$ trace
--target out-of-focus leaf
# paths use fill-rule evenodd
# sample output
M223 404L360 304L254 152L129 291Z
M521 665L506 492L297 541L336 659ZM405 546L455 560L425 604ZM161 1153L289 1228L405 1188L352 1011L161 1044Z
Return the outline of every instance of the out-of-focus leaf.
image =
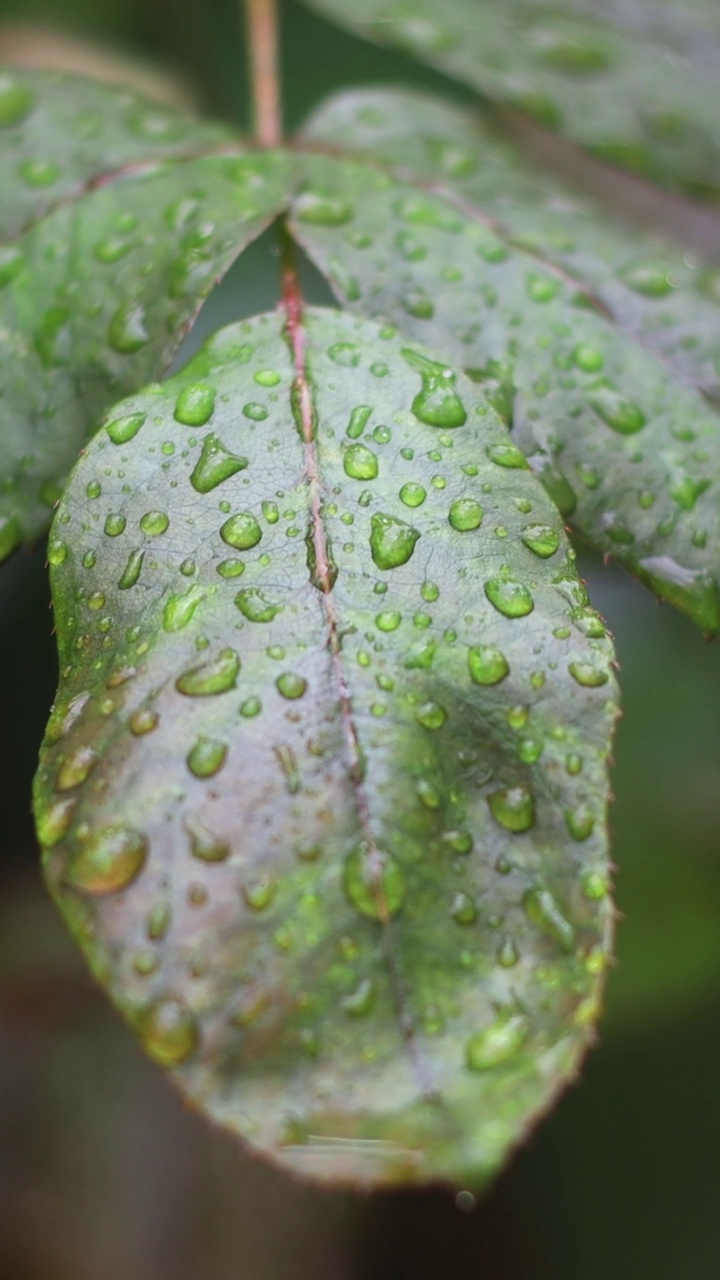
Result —
M205 296L245 245L262 231L287 199L288 167L279 153L242 153L226 130L170 114L127 93L71 78L14 72L0 78L0 381L0 558L21 541L43 533L67 475L90 431L112 401L164 371ZM217 154L195 154L225 144Z
M592 0L561 0L549 7L543 0L509 0L501 5L492 0L305 0L312 7L369 39L396 45L493 100L528 112L543 124L570 137L601 158L632 169L660 183L715 196L720 189L720 142L716 123L720 114L720 20L717 7L705 0L670 7L665 0L619 0L599 12Z
M304 141L348 151L353 149L393 169L400 177L434 187L440 193L458 197L493 222L503 238L537 258L555 265L599 297L619 327L662 356L675 372L720 402L720 270L643 226L632 225L603 205L595 204L557 176L531 164L493 128L489 118L457 108L438 97L401 89L370 88L341 93L327 100L313 114L301 132Z
M388 328L333 312L312 311L296 333L273 314L221 331L180 375L120 404L79 462L55 521L50 547L63 681L44 744L37 786L37 812L49 884L91 965L147 1048L199 1107L273 1159L310 1177L373 1184L443 1178L482 1185L568 1078L592 1034L611 929L606 842L607 760L616 707L611 644L585 596L557 513L480 392L464 376Z
M291 221L293 233L328 279L342 302L356 312L385 317L411 338L426 341L482 384L559 507L593 546L616 558L661 595L688 613L708 635L720 631L720 421L716 412L657 357L615 327L600 301L559 269L506 242L490 220L362 164L321 156L304 158L305 189L295 201Z

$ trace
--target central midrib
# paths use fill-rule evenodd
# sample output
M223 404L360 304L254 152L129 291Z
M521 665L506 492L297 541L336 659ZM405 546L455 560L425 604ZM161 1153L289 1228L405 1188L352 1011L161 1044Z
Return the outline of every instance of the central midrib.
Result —
M420 1092L427 1099L437 1099L439 1093L432 1082L428 1064L420 1051L394 944L393 926L382 881L383 860L373 832L369 800L364 781L364 755L361 747L343 662L338 618L333 591L336 571L331 558L323 517L321 480L315 434L316 418L305 358L305 334L303 326L303 297L291 250L286 242L286 254L282 274L283 305L286 318L286 337L290 348L294 370L294 397L305 454L305 476L309 489L310 538L312 543L314 565L311 580L320 593L327 630L327 643L338 693L344 738L359 824L365 849L366 868L383 934L383 945L393 997L401 1031Z

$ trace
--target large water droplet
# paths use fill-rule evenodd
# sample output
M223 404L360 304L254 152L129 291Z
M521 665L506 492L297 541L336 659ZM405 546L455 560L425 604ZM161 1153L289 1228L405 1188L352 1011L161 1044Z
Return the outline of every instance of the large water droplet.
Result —
M192 856L203 862L215 863L223 861L229 856L230 850L229 844L215 835L197 818L193 816L185 820L185 826L190 838L190 849Z
M534 605L533 597L530 591L525 585L514 579L494 577L486 581L484 588L485 594L492 605L504 616L515 618L524 616L532 612Z
M201 454L190 477L191 483L197 492L206 494L226 480L249 465L248 458L230 453L215 434L205 437Z
M157 1001L147 1009L140 1020L139 1033L144 1049L153 1060L166 1067L172 1067L185 1061L194 1051L198 1042L198 1032L196 1020L185 1004L175 998L164 998Z
M498 683L509 674L509 665L505 656L497 647L486 645L469 648L468 655L468 664L470 676L474 682L480 685L493 685Z
M248 588L240 591L235 598L235 603L241 612L249 621L263 623L271 622L282 609L282 605L272 602L259 588Z
M410 560L421 533L403 521L385 514L377 513L371 517L370 546L373 560L379 569L388 570L402 565Z
M469 497L462 497L452 502L449 510L448 519L451 526L458 531L471 531L476 529L480 526L483 516L483 509L476 499Z
M80 746L60 765L56 781L56 789L60 791L69 790L85 782L96 765L98 760L97 752L90 746Z
M142 305L134 302L128 302L123 304L116 310L110 322L108 330L108 342L119 354L131 354L137 352L150 341L150 335L145 326L145 313Z
M139 831L122 826L109 826L99 831L77 848L64 874L65 882L77 889L87 893L100 895L124 889L137 877L145 864L148 848L146 839Z
M646 421L645 415L639 407L609 385L600 385L589 392L587 398L591 407L605 423L618 433L626 435L634 434L641 430Z
M603 685L608 682L609 674L607 670L586 662L573 662L569 664L568 670L575 680L581 685L588 687L598 687Z
M222 651L217 658L187 670L176 680L176 689L187 696L207 696L223 693L235 687L240 669L240 658L235 650L228 648Z
M344 452L343 463L345 473L352 478L359 480L367 480L376 478L378 474L378 458L371 450L360 444L353 444Z
M547 558L551 556L557 551L560 544L559 534L550 526L539 524L525 526L521 534L522 541L532 551L541 558Z
M277 689L284 698L291 700L295 700L301 698L305 693L307 686L307 682L305 678L297 673L288 671L283 673L277 678L276 683Z
M249 512L242 512L231 517L221 526L220 535L225 543L239 550L247 550L257 545L262 539L262 530L255 516Z
M426 499L427 495L427 491L421 484L413 482L408 482L401 487L399 492L399 496L404 505L413 508L420 506Z
M119 445L127 443L136 436L146 419L147 414L138 412L115 419L106 425L106 432L114 444Z
M527 831L534 824L534 802L531 793L522 787L518 786L495 791L486 798L491 812L496 821L507 830L517 833Z
M180 393L177 400L174 415L176 421L182 424L192 426L202 426L206 424L214 412L215 402L215 390L206 383L197 383L184 388Z
M500 1018L484 1030L471 1037L466 1044L466 1062L469 1069L478 1072L490 1070L503 1064L513 1058L525 1044L529 1034L529 1024L527 1018L519 1013Z
M440 428L450 429L463 426L467 419L467 412L455 388L456 376L452 369L433 361L409 348L404 348L401 353L405 359L421 376L422 388L413 401L412 410L418 419L428 425Z
M187 756L187 765L191 772L198 778L205 778L214 776L223 768L227 755L227 745L220 740L201 735L196 741Z
M358 848L346 858L344 873L345 888L351 902L362 914L372 918L385 921L399 910L405 898L405 881L402 871L392 856L377 850Z
M336 227L344 225L351 220L353 214L352 207L339 198L325 195L310 191L306 191L297 197L294 207L295 216L302 222L313 225Z
M529 890L524 896L523 903L526 914L530 920L544 932L555 939L565 951L570 951L574 938L574 929L562 913L554 897L550 891L542 889Z
M1 73L0 78L0 127L12 126L19 123L29 114L35 103L35 94L24 85L16 83L7 73Z
M163 615L163 626L166 632L178 632L189 624L198 606L206 594L205 589L194 583L186 592L171 595L166 602Z
M416 720L424 727L431 730L437 730L443 726L447 718L447 712L443 706L433 701L429 701L421 705L416 714Z
M70 827L77 801L75 797L61 797L54 801L40 813L37 819L37 833L41 844L46 847L53 847L66 835Z

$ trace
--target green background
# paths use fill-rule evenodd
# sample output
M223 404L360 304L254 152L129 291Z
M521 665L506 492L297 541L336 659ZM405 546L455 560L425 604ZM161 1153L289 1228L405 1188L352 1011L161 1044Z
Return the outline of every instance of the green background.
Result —
M186 1112L157 1069L145 1061L91 982L42 887L29 813L31 776L56 677L43 549L18 554L0 573L0 790L3 816L0 856L0 1274L4 1280L349 1280L457 1280L477 1277L486 1280L717 1280L720 1259L720 651L624 575L595 561L583 562L593 599L616 635L626 711L618 732L612 817L619 906L618 963L611 975L599 1043L580 1081L473 1212L462 1212L444 1190L360 1198L305 1189L246 1157L234 1143ZM246 125L247 82L238 0L0 0L0 21L42 21L84 38L99 37L118 50L156 59L187 76L202 107ZM282 7L286 119L290 127L323 95L345 84L391 80L458 92L405 59L354 41L289 2ZM197 333L275 304L278 263L265 236L205 306ZM323 285L311 278L310 295L323 302Z

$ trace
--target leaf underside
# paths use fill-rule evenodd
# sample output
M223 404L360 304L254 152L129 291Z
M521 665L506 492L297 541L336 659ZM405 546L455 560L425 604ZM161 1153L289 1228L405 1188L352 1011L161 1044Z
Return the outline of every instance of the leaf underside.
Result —
M499 6L494 0L305 0L310 7L368 39L398 47L498 103L521 109L601 158L631 169L657 182L715 198L720 188L720 145L716 123L720 115L720 14L710 0L692 0L671 6L664 0L616 0L601 7L592 0L561 0L548 6L544 0L508 0Z
M124 401L81 458L55 520L51 560L63 680L42 753L35 798L49 884L98 977L148 1049L195 1103L266 1156L306 1176L368 1185L441 1179L481 1186L569 1078L590 1038L611 931L606 839L607 759L616 707L611 643L587 601L557 512L475 384L393 330L343 313L312 310L294 335L272 314L222 330L176 378Z

